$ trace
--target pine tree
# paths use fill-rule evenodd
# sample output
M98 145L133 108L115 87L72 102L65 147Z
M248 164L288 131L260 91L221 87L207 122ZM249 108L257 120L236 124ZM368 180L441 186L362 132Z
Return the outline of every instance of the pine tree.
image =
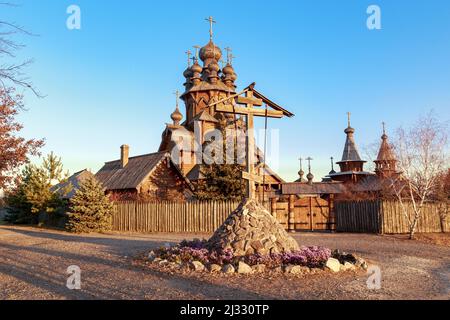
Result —
M31 214L32 206L27 200L25 193L25 184L22 183L13 190L7 193L5 198L5 202L7 207L7 213L5 219L6 221L17 224L36 224L38 221L37 216L34 216Z
M217 143L213 141L206 143L204 147L209 147L211 151L211 155L205 154L204 156L209 165L205 164L201 166L201 172L204 178L198 182L196 190L196 196L198 200L205 201L213 200L218 201L225 201L229 200L234 201L238 201L242 200L246 193L246 182L242 178L242 172L244 168L240 163L238 156L237 145L233 144L235 159L236 164L219 163L215 163L214 158L216 154L222 155L222 158L227 147L226 142L226 131L221 129L222 137L222 142Z
M8 220L15 223L37 223L38 219L38 214L42 212L50 213L54 212L59 205L59 198L51 192L50 187L45 170L34 165L29 164L23 169L18 186L12 191L7 194L6 203L7 201L9 215Z
M43 219L42 223L46 223L50 220L56 221L63 216L66 208L66 201L61 198L61 194L57 193L52 190L52 183L63 182L65 178L62 174L63 168L60 157L59 159L52 153L43 160L43 164L39 166L31 164L26 165L18 179L16 187L7 192L6 202L8 206L8 221L15 223L30 223L34 224L39 222L39 216L41 213L46 214L40 217ZM61 193L70 192L71 187L69 184Z
M67 174L63 175L63 165L60 157L55 156L53 152L53 150L43 161L42 168L46 171L49 182L53 185L62 182L62 180L67 179Z
M102 185L97 181L95 177L90 177L82 182L74 197L70 201L70 211L67 224L66 225L67 230L78 233L103 232L111 230L111 218L113 210L113 205L109 199L105 194Z
M212 164L210 165L205 165L202 169L202 173L204 177L203 181L200 181L197 187L196 196L199 200L203 201L214 200L225 201L227 200L238 201L242 200L246 193L246 186L245 182L242 178L242 173L243 167L238 164Z

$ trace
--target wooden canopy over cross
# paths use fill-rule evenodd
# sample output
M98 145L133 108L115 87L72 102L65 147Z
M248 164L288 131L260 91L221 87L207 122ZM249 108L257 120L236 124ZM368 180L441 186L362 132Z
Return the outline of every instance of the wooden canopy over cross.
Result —
M257 174L255 166L255 151L254 128L254 117L279 118L286 116L291 117L293 114L273 103L255 90L254 91L255 82L242 91L242 92L213 103L209 106L215 106L216 112L229 113L244 115L246 116L246 130L247 134L246 141L246 159L247 171L242 173L242 178L248 181L247 188L247 197L250 199L256 199L256 183L262 184L264 179L259 175ZM262 106L265 104L267 108L256 108ZM231 101L233 103L223 104L227 101Z
M200 46L196 45L192 47L195 49L195 54L194 56L197 61L198 61L199 57L199 51L201 48Z

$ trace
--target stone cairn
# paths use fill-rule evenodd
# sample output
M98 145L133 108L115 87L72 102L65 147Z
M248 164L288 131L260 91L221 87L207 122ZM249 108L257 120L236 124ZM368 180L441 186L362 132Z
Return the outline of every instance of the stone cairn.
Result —
M299 249L297 242L290 236L273 216L261 205L254 200L246 200L240 204L238 208L228 217L224 223L214 234L208 242L209 249L216 250L233 249L235 256L243 256L253 254L259 254L264 255L272 253L279 253L295 251Z

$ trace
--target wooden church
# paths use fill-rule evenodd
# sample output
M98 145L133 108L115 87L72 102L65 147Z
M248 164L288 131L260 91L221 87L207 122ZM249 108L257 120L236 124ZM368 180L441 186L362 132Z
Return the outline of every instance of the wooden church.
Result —
M235 83L237 75L233 67L231 49L227 48L226 64L223 60L223 51L214 43L212 28L214 21L210 16L210 41L203 47L195 46L195 55L191 58L192 52L186 52L188 59L187 67L183 74L185 91L180 95L177 91L176 107L171 116L172 123L167 124L162 134L158 153L130 158L122 156L121 159L106 163L96 176L104 184L108 191L117 194L131 194L138 195L142 193L168 195L171 185L157 185L152 176L153 172L158 172L158 176L171 176L175 193L186 200L190 199L190 192L181 192L180 188L193 189L202 179L202 168L204 164L202 150L206 143L210 141L210 136L214 131L227 132L244 132L233 143L235 147L246 145L246 138L254 145L253 130L253 116L280 118L285 116L292 117L291 113L269 99L255 89L254 83L238 93ZM264 163L264 153L258 148L254 146L251 159L254 163L255 172L248 172L249 179L257 181L254 192L281 190L281 186L285 181ZM181 112L179 103L180 98L184 104L185 118ZM239 154L234 161L242 160L243 168L249 159L238 159ZM143 168L147 170L145 174L137 172ZM225 65L219 66L220 61ZM170 155L168 160L166 155Z

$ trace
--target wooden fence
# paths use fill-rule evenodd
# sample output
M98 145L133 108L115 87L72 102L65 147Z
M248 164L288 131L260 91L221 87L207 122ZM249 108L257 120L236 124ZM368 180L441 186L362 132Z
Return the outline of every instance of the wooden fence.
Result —
M238 206L240 202L218 202L196 202L178 203L170 202L152 203L124 202L116 203L114 213L112 219L113 230L124 232L138 232L142 233L163 232L210 233L215 231Z
M355 232L368 233L391 234L404 234L409 233L409 223L407 218L404 214L401 205L398 201L386 201L377 200L373 201L336 202L335 206L336 218L336 230L340 232ZM450 217L442 219L440 213L443 204L435 203L427 203L423 209L423 213L417 224L416 233L429 233L450 232ZM414 212L411 203L404 203L411 218Z

